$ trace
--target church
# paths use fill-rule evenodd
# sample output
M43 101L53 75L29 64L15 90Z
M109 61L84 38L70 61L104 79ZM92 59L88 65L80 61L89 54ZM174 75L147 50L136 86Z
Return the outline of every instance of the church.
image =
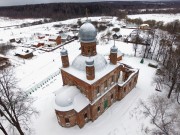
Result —
M94 121L108 109L114 102L122 100L135 86L137 82L139 71L138 69L135 69L128 65L121 63L117 61L118 49L115 45L110 48L110 53L109 60L107 60L100 54L96 50L96 41L97 31L93 24L90 23L90 21L86 21L80 28L79 33L79 37L81 48L81 53L74 59L72 63L69 63L68 52L67 50L63 48L60 53L61 55L62 64L61 73L63 82L63 86L59 90L55 92L55 96L54 107L58 122L62 127L71 127L77 125L81 128L89 121Z

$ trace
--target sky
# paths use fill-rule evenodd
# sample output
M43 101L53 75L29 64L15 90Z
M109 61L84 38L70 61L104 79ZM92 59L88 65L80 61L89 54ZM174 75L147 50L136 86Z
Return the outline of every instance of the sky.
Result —
M114 0L0 0L0 6L6 6L19 5L34 4L48 3L61 2L92 2L107 1L116 1ZM116 0L119 1L157 1L155 0ZM172 1L170 0L160 0L163 1Z

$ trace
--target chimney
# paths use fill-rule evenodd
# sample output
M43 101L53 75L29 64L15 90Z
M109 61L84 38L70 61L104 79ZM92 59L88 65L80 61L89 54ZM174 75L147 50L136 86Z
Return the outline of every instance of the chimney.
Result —
M65 68L69 67L69 62L68 55L68 51L67 50L63 48L60 52L61 53L62 67Z
M94 61L92 58L90 58L85 61L86 63L86 76L88 80L93 80L95 78L95 74Z

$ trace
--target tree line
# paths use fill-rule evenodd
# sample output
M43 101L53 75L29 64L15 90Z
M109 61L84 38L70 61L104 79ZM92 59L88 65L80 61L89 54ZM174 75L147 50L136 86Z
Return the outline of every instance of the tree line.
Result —
M140 9L149 9L149 8L153 9L168 8L172 8L176 7L178 9L180 6L180 2L176 2L175 4L169 3L171 2L166 2L163 4L155 3L137 2L128 2L123 1L119 2L101 2L81 3L58 3L44 4L30 5L16 6L4 7L0 7L0 16L2 16L14 18L49 18L57 20L62 20L72 18L82 17L85 16L86 10L87 7L89 16L103 16L101 15L110 16L119 16L123 13L121 11L127 12L125 13L127 14L136 14L139 8Z

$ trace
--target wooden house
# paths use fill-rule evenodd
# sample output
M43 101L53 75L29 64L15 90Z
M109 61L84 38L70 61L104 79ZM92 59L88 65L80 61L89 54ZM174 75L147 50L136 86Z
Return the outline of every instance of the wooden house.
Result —
M61 44L61 37L59 36L51 36L49 37L49 41L57 42L56 43L57 45Z

